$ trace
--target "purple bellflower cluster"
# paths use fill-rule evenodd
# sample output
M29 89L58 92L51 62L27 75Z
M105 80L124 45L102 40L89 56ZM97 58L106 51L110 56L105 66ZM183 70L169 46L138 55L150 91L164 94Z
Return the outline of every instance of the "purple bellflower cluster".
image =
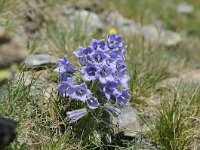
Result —
M89 110L94 110L100 107L104 108L115 116L117 116L121 113L120 108L127 105L130 98L129 90L128 85L129 77L126 73L125 54L127 46L123 46L122 38L120 35L110 34L106 40L103 39L99 40L93 39L91 43L88 47L79 47L77 51L74 52L74 54L79 60L81 66L80 73L82 76L83 83L78 85L75 81L74 76L77 70L76 67L69 62L66 56L62 59L58 59L58 67L53 71L59 73L59 77L60 83L58 86L58 90L63 96L72 98L72 99L81 101L87 107L76 110L67 112L67 117L71 123L75 122L84 116L87 115ZM97 92L92 92L92 88L89 83L97 83L98 87L96 89Z

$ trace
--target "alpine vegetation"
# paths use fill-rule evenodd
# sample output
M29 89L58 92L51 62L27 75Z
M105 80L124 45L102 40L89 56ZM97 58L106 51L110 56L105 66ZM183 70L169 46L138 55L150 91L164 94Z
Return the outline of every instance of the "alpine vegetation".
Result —
M80 65L79 69L69 62L66 55L63 59L58 59L58 67L53 70L59 74L59 80L60 82L57 88L59 92L63 97L67 97L73 101L79 102L81 103L81 107L75 110L71 110L67 111L66 115L70 123L75 123L92 113L91 117L96 116L102 116L104 111L110 113L115 117L121 113L120 108L126 106L129 101L130 97L128 84L129 78L126 72L125 56L126 48L128 47L123 45L122 37L119 35L109 34L106 40L103 39L99 40L93 39L88 47L79 47L77 51L74 52L74 54L79 60ZM84 123L87 127L88 120Z

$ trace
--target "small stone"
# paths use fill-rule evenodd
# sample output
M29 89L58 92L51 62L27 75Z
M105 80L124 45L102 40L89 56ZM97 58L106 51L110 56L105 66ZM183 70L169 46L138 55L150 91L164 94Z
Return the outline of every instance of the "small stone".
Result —
M171 47L176 45L180 43L182 39L181 40L181 36L178 33L170 31L165 30L159 26L151 25L145 25L141 27L141 32L140 34L145 37L145 38L153 43L157 43L160 44L160 43L168 47Z
M121 33L128 35L138 34L139 29L138 31L140 25L135 23L133 20L126 18L123 16L117 11L112 11L114 12L109 13L106 18L106 22L108 23L110 27L114 27L118 29Z
M134 21L130 20L131 19L126 18L123 16L117 11L112 11L114 12L110 12L107 17L106 20L110 25L120 27L126 26L130 26L130 25L134 24Z
M89 11L83 10L77 10L75 11L69 16L69 12L67 12L66 16L68 16L71 21L74 21L78 23L80 22L82 26L80 27L82 27L82 31L87 32L85 33L89 32L93 32L103 28L103 24L99 16L95 13Z
M43 66L48 65L56 64L58 59L57 57L44 54L37 54L35 55L31 55L27 57L25 61L25 65L28 67L39 67Z
M132 137L136 135L139 132L141 132L141 127L139 122L139 118L132 107L130 106L129 106L124 108L121 110L121 114L118 117L118 121L119 129L120 127L123 132L124 132L124 136Z
M181 3L177 6L177 13L184 14L189 14L193 13L194 8L192 7L194 6L187 4L189 3L183 2Z
M124 136L129 137L135 137L135 135L139 132L141 132L141 128L139 120L139 118L132 107L131 106L127 106L127 107L121 109L121 113L118 117L114 117L114 116L108 113L104 114L103 118L106 118L112 122L110 123L113 128L114 132L115 136L116 135L120 133L123 133Z
M148 39L152 41L156 41L159 37L160 36L162 31L161 30L160 28L153 25L145 25L141 27L141 34L147 39Z
M175 32L170 31L167 31L163 32L163 33L160 39L160 42L164 44L165 46L170 47L178 45L182 40L181 36L177 33Z

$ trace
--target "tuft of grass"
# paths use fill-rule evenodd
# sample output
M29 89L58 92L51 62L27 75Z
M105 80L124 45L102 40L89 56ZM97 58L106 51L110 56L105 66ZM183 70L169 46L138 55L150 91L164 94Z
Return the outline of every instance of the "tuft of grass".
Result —
M41 88L41 83L38 82L38 76L34 76L32 75L30 80L22 73L18 78L1 87L1 92L3 93L0 98L0 114L14 119L18 122L18 126L17 131L18 133L16 141L7 149L14 150L21 149L19 150L28 149L40 149L43 143L46 143L53 139L60 134L61 130L61 125L64 124L60 117L61 115L59 111L60 107L55 107L56 100L54 95L49 96L51 97L44 97L48 86L45 83ZM26 81L29 80L29 82Z
M200 135L198 131L199 127L199 122L198 118L200 117L199 110L200 110L199 95L199 86L192 90L189 90L188 91L186 87L183 88L174 89L173 92L174 93L170 92L168 94L164 95L162 99L161 100L161 105L157 109L156 108L158 117L156 120L154 128L151 131L151 136L162 148L167 149L180 150L193 149L198 145L196 140Z
M127 71L129 72L130 80L129 84L132 98L132 103L136 108L136 106L141 104L145 104L145 100L144 97L148 97L155 93L156 92L157 84L162 80L170 76L169 70L169 66L172 62L172 65L176 66L177 62L178 62L179 58L177 55L176 51L170 51L161 45L155 46L150 43L149 43L142 38L134 37L136 38L130 39L129 38L127 53ZM173 61L173 60L177 60L178 61Z

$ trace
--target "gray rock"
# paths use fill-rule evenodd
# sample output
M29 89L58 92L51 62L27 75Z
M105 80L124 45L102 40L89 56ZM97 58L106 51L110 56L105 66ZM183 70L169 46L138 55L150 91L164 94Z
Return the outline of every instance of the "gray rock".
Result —
M57 57L44 54L38 54L34 55L31 55L27 57L25 61L25 65L28 67L38 67L46 65L56 64L58 59Z
M121 114L117 117L115 117L110 114L109 115L110 121L111 119L111 124L114 130L114 134L124 133L123 134L123 135L129 137L133 137L139 132L141 132L141 128L139 120L139 118L132 107L131 106L127 106L127 107L121 109Z
M160 43L168 47L174 46L181 42L181 37L178 33L170 31L164 30L162 27L153 25L144 25L146 26L142 26L140 32L141 30L140 34L145 37L145 38L151 42L156 43Z
M84 10L79 10L71 11L73 10L69 10L65 12L64 12L66 16L68 16L71 21L78 23L80 23L82 31L87 32L85 33L89 32L93 32L103 28L103 24L99 16L96 14L92 12Z
M123 131L125 136L133 137L134 136L139 132L141 132L141 127L139 122L139 118L132 107L131 106L123 108L121 113L118 117L118 121L119 129Z
M180 35L181 34L179 34L175 32L169 31L164 31L163 29L163 34L160 34L162 35L158 38L161 39L158 41L168 47L170 47L178 45L180 42L181 44L182 39Z
M182 14L189 14L193 13L194 9L193 6L188 4L189 3L184 2L180 3L177 7L177 11L176 9L177 13Z
M133 25L134 23L134 21L127 18L126 18L119 13L120 12L114 11L112 12L110 12L107 17L106 20L109 24L115 26L120 27Z
M128 35L136 34L140 32L137 32L140 30L138 30L140 26L140 25L135 23L133 20L126 18L119 13L120 12L114 11L110 13L109 13L106 18L106 22L108 23L110 27L114 27L118 29L121 33Z

